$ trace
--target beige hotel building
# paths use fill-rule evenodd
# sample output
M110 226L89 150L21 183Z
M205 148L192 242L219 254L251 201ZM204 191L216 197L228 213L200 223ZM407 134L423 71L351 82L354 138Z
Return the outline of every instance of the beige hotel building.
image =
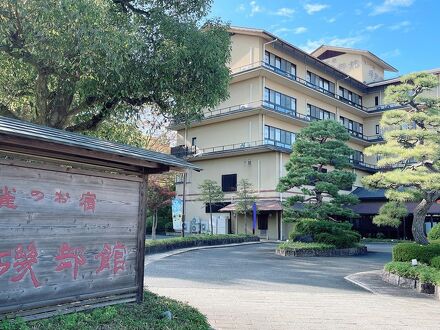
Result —
M376 171L376 158L364 156L363 149L382 140L379 122L384 111L401 107L400 105L384 103L384 90L388 85L399 83L399 78L384 80L384 71L397 72L395 68L369 51L323 45L309 54L268 32L257 29L232 27L230 31L232 46L230 66L231 78L229 89L230 97L216 108L205 111L203 120L193 123L188 127L176 121L169 127L177 132L177 146L172 148L172 154L185 158L202 168L201 172L188 172L187 177L185 205L186 221L189 231L195 231L188 226L209 218L206 207L201 201L198 186L206 179L216 180L225 193L225 200L214 207L215 211L228 218L227 231L231 233L244 233L244 216L234 214L237 184L242 179L248 179L253 185L257 198L258 217L256 234L268 239L287 239L290 226L282 221L282 202L287 196L298 192L279 193L276 189L279 178L285 175L285 166L297 133L314 120L335 119L346 127L351 137L348 144L355 152L352 159L353 170L357 177L351 193L358 193L362 203L361 218L355 221L370 221L383 195L372 194L361 187L361 178ZM177 180L177 194L181 199L183 194L182 180ZM439 97L439 88L430 92ZM248 229L252 230L252 219L248 223ZM440 70L430 70L439 76Z

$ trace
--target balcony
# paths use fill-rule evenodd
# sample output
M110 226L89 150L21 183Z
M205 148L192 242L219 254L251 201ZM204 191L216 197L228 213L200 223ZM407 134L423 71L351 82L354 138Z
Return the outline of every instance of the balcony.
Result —
M260 141L245 142L205 148L197 148L193 147L189 148L181 145L171 148L171 154L177 157L189 159L203 158L215 156L220 154L229 153L241 152L249 153L258 152L262 150L270 150L283 152L287 153L291 152L292 148L291 146L280 142L268 139L258 140Z
M264 139L264 140L225 145L205 148L187 147L181 145L171 148L171 154L180 158L184 158L192 160L197 159L214 158L217 156L229 153L244 153L261 152L261 150L270 150L282 152L290 154L292 151L292 146L281 142L269 139ZM353 166L353 168L372 173L379 171L377 165L366 163L360 160L350 159L350 162Z
M377 166L377 165L366 163L362 161L353 159L350 159L350 163L352 164L353 168L365 171L371 173L376 173L379 169Z
M263 68L275 73L288 79L288 80L296 82L302 85L317 91L322 94L344 103L351 107L361 111L368 114L390 110L406 107L399 104L395 104L381 105L370 107L366 107L360 104L358 104L320 86L315 85L308 81L302 78L280 69L265 62L260 61L244 66L232 69L231 70L232 75L243 73L250 70L254 69Z
M203 120L207 120L217 118L223 116L230 115L242 112L250 111L259 109L263 109L269 111L283 115L295 120L297 120L303 123L309 123L320 119L299 113L294 109L290 109L274 103L267 101L259 101L246 104L242 104L220 109L205 112ZM383 141L383 137L380 135L374 135L370 136L353 130L347 129L351 136L355 138L363 141L369 143L379 142ZM176 120L171 122L171 126L175 128L182 124Z
M179 146L171 147L171 152L170 150L171 155L175 156L179 158L186 158L190 157L196 153L196 147L194 146L189 147L184 145L177 145Z

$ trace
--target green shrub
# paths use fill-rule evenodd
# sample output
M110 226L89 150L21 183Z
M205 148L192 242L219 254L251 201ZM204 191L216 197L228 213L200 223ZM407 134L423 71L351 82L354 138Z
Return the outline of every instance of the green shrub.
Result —
M88 329L144 329L167 330L173 329L186 330L207 330L212 329L208 323L206 317L194 308L186 304L167 298L158 296L145 290L144 297L144 302L140 304L123 304L106 307L98 308L91 311L79 312L65 315L61 315L41 320L26 322L20 318L14 319L0 320L0 329L11 330L57 330L61 329L65 330ZM165 311L171 311L173 317L170 321L162 316Z
M351 229L352 225L348 223L339 223L331 221L308 219L302 219L297 224L295 229L289 235L290 239L294 241L299 239L299 237L303 237L308 235L311 236L314 242L333 245L339 248L347 248L355 246L360 240L361 235Z
M392 254L393 256L393 261L407 262L413 260L411 259L416 259L421 262L426 264L430 263L431 259L437 256L440 256L440 244L435 244L421 245L414 243L401 243L394 246Z
M440 240L440 223L439 223L436 225L429 231L428 236L429 241Z
M440 270L440 256L438 256L433 258L432 258L430 262L430 264L431 266Z
M420 280L423 283L440 284L440 271L436 268L425 265L412 266L409 262L391 262L386 264L384 268L385 270L403 277Z
M280 244L277 249L293 251L294 250L323 250L334 249L335 245L326 244L320 243L310 243L298 242L294 242L288 241L290 242L285 242Z

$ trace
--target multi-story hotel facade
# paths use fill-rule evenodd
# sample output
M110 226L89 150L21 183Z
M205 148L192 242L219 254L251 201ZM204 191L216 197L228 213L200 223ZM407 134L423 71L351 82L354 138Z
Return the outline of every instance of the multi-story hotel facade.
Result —
M232 46L230 66L231 78L229 89L230 98L214 109L206 109L203 120L193 123L188 127L175 120L170 128L177 131L177 146L171 149L173 154L184 157L204 169L200 172L188 172L185 188L185 211L187 223L198 223L209 218L208 209L200 199L199 185L206 179L216 180L225 193L225 201L216 205L213 209L229 218L227 231L234 233L244 233L244 217L235 213L237 183L242 179L248 179L253 185L257 198L258 217L256 234L269 239L287 239L290 226L282 221L282 202L288 195L300 193L296 190L285 193L276 192L276 187L280 177L285 176L285 166L297 133L313 120L333 119L342 123L351 135L347 144L355 151L351 161L356 178L352 191L361 191L361 178L376 171L376 157L366 157L363 152L366 147L383 141L378 123L384 111L402 107L396 104L384 104L384 90L388 85L399 83L399 78L384 80L384 71L397 72L395 68L368 51L329 46L322 46L309 54L264 30L232 27L230 31ZM178 180L176 187L178 196L182 198L184 185ZM439 96L438 88L429 92ZM431 70L439 76L440 70Z

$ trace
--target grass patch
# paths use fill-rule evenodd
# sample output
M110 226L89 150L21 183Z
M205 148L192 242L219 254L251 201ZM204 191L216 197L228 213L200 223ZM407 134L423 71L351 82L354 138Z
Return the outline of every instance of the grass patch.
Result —
M144 294L144 302L141 304L124 304L95 309L91 311L68 314L42 320L26 322L21 319L9 320L0 321L0 329L9 330L74 330L78 329L85 330L95 330L99 329L114 330L145 329L152 330L204 330L212 329L207 321L206 317L194 308L186 304L145 291ZM163 317L163 312L170 310L173 316L171 320Z
M317 243L311 243L299 242L287 241L289 242L280 243L282 244L278 245L278 249L283 250L291 251L302 250L326 250L335 249L336 247L337 246L331 244Z
M429 283L433 284L440 285L440 270L426 265L421 264L416 266L412 266L410 262L397 262L393 261L386 264L384 268L388 272L404 277L418 280L423 283Z
M243 234L220 234L216 235L202 234L193 235L184 237L176 237L167 239L153 240L146 240L146 247L163 246L170 245L174 245L182 243L197 242L203 242L203 241L215 243L218 242L220 243L226 240L243 239L249 239L256 238L256 236Z

